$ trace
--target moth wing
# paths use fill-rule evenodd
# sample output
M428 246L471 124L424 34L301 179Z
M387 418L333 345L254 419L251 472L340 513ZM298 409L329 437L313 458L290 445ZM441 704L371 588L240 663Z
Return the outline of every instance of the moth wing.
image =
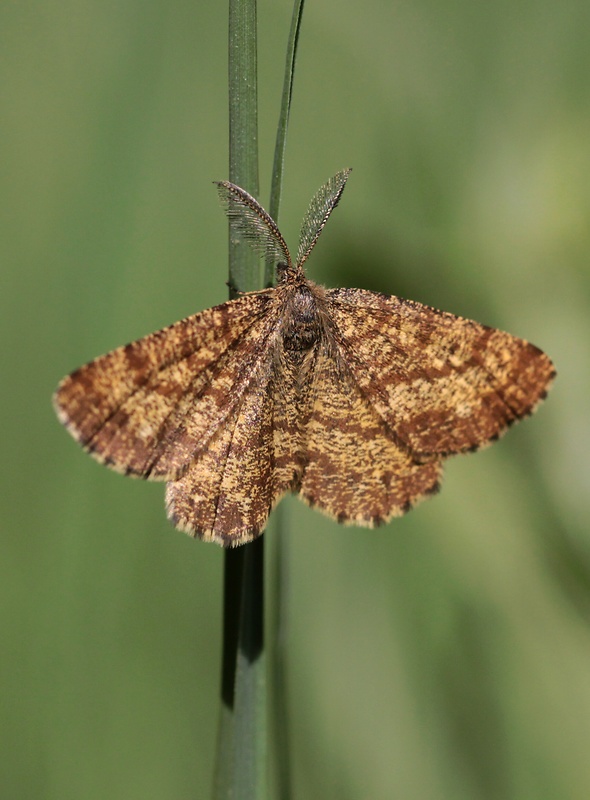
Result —
M153 479L173 479L180 475L197 448L205 444L232 411L246 387L275 321L272 290L247 295L194 315L98 358L77 370L63 380L55 393L54 402L59 418L81 445L98 460L119 471Z
M397 442L384 421L374 409L344 362L332 350L331 342L328 337L318 348L313 379L313 398L310 415L304 434L304 452L305 464L298 488L302 499L342 522L372 527L406 512L422 498L437 491L441 466L439 458L417 459L404 445Z
M555 373L551 360L537 347L509 334L418 303L359 289L338 289L325 292L333 328L332 332L341 355L348 365L362 393L399 439L417 453L445 455L475 449L496 438L513 422L531 413L545 396Z
M227 546L237 546L252 540L263 531L272 508L292 486L296 467L293 445L286 429L285 406L292 406L292 397L282 384L282 373L277 373L273 353L269 350L266 360L259 364L255 374L222 426L218 429L205 448L200 448L181 478L168 483L166 497L168 515L175 526L191 535Z

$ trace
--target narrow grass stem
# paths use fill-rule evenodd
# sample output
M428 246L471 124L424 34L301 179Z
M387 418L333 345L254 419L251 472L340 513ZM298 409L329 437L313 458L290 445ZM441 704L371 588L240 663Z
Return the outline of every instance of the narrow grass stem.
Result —
M280 800L291 800L291 765L289 741L287 690L287 668L286 635L288 620L288 559L287 536L288 520L284 504L275 509L274 524L275 541L271 553L271 585L272 589L271 640L272 694L271 711L272 737L275 744L277 789ZM304 4L304 0L294 0L292 17L287 47L283 87L274 154L269 209L270 216L278 223L283 180L284 161L293 90L295 65ZM274 282L274 264L267 261L265 267L264 286L271 286Z
M216 766L213 793L214 800L262 800L266 793L266 680L264 650L264 538L260 537L252 543L225 552L221 705ZM229 85L229 179L254 195L258 195L257 66L256 0L229 0L228 79ZM260 288L260 266L256 253L230 229L229 244L229 275L230 295Z

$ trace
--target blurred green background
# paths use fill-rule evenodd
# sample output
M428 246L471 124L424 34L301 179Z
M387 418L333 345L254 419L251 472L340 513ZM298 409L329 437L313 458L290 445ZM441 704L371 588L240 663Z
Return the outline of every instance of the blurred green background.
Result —
M444 491L405 518L375 532L341 528L289 498L291 568L289 670L295 797L310 800L509 800L590 797L590 406L590 93L590 6L585 0L482 2L425 0L308 0L303 23L280 223L293 249L307 201L320 184L345 165L354 167L348 188L309 264L309 277L329 285L361 286L413 298L510 331L536 343L553 357L560 376L545 406L494 448L447 463ZM209 797L218 713L222 551L174 531L165 520L162 485L122 479L86 457L54 419L50 395L63 374L103 352L226 298L226 223L210 181L227 177L226 3L92 0L4 3L0 12L2 209L1 353L2 503L0 710L0 794L30 800L179 800ZM291 2L264 0L259 4L261 199L266 204Z

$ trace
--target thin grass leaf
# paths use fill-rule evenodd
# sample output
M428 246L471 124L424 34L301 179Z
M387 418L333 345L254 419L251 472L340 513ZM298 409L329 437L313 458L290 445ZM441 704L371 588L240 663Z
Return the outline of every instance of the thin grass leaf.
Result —
M271 648L273 693L271 707L273 734L277 763L278 797L282 800L290 800L292 793L287 697L286 644L288 590L287 576L289 571L288 566L287 534L288 520L283 504L275 510L274 523L275 542L271 555L272 590L273 594L271 604L272 612L271 623L272 643ZM294 81L294 73L304 4L304 0L295 0L287 48L281 105L278 123L273 164L269 213L274 221L278 223L284 170L284 161ZM268 258L265 263L264 287L273 285L275 278L275 264Z
M257 96L257 33L256 0L229 0L229 49L228 70L229 92L229 179L255 197L259 194ZM229 257L229 284L234 292L254 291L260 288L260 265L258 257L249 247L243 246L241 239L230 232Z
M294 73L300 29L304 4L304 0L295 0L287 48L284 79L280 111L278 123L273 164L269 213L273 220L278 223L279 216L284 167L284 160L294 80ZM274 264L267 260L265 269L264 286L272 286L275 279Z
M222 675L222 695L213 796L215 800L262 800L266 791L266 677L264 653L263 560L263 536L252 543L225 552L224 590L224 637ZM231 182L243 187L254 196L258 196L257 57L256 0L229 0L229 86L230 148L229 169ZM230 294L260 289L260 267L258 257L245 240L232 229L230 221L229 252L229 274Z

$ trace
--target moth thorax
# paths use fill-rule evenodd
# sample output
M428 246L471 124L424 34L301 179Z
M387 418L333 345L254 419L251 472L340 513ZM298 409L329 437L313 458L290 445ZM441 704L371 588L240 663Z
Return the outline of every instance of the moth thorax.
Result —
M291 302L287 304L283 330L283 339L285 350L302 351L310 349L319 339L321 334L321 323L316 300L307 287L300 287L292 295Z

